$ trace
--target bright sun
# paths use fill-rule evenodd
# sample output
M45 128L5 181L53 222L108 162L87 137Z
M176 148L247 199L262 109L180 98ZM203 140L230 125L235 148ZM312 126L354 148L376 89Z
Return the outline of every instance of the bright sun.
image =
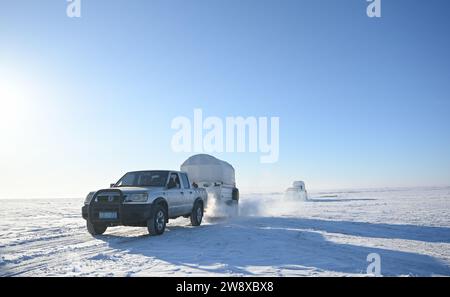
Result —
M26 119L27 108L27 104L26 104L29 99L29 93L26 86L18 82L7 79L0 79L0 131L5 132L15 132L16 128Z

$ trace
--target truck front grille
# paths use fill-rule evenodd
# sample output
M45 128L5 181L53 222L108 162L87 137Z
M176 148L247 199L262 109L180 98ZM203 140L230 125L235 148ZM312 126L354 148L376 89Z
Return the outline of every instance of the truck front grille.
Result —
M115 195L109 195L101 194L96 197L96 202L103 203L120 203L121 201L121 196Z

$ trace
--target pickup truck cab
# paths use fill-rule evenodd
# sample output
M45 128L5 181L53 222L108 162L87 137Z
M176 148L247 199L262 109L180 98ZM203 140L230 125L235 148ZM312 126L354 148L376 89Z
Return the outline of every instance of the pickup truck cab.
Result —
M82 216L87 222L87 231L93 235L103 234L108 227L123 225L124 226L136 226L147 227L150 235L159 235L163 233L169 220L182 216L189 217L193 226L199 226L202 222L204 207L207 201L207 194L205 190L193 186L186 172L161 170L152 170L148 171L140 171L128 172L117 182L108 188L89 193L86 198L82 210Z

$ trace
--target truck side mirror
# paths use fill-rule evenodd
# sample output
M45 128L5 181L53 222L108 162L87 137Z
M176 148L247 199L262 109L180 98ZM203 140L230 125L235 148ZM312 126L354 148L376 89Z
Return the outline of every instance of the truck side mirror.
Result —
M193 188L197 189L198 188L198 184L196 184L195 182L192 184Z
M115 183L111 183L110 186L110 188L113 188L115 185Z

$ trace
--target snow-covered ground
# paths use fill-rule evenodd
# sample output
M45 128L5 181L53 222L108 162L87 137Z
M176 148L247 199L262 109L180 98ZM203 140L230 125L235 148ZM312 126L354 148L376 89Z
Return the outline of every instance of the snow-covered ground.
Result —
M199 227L191 227L187 219L178 219L170 222L165 234L155 237L148 236L146 228L117 227L108 229L105 235L94 238L86 232L85 223L79 212L83 199L26 200L0 200L0 276L175 276L234 275L257 276L298 276L365 275L368 263L366 259L369 253L378 253L381 257L381 274L386 275L405 275L420 276L443 275L450 276L450 188L429 188L425 189L385 189L361 191L344 191L313 194L310 202L285 202L280 194L263 194L241 195L241 217L233 219L209 219Z

